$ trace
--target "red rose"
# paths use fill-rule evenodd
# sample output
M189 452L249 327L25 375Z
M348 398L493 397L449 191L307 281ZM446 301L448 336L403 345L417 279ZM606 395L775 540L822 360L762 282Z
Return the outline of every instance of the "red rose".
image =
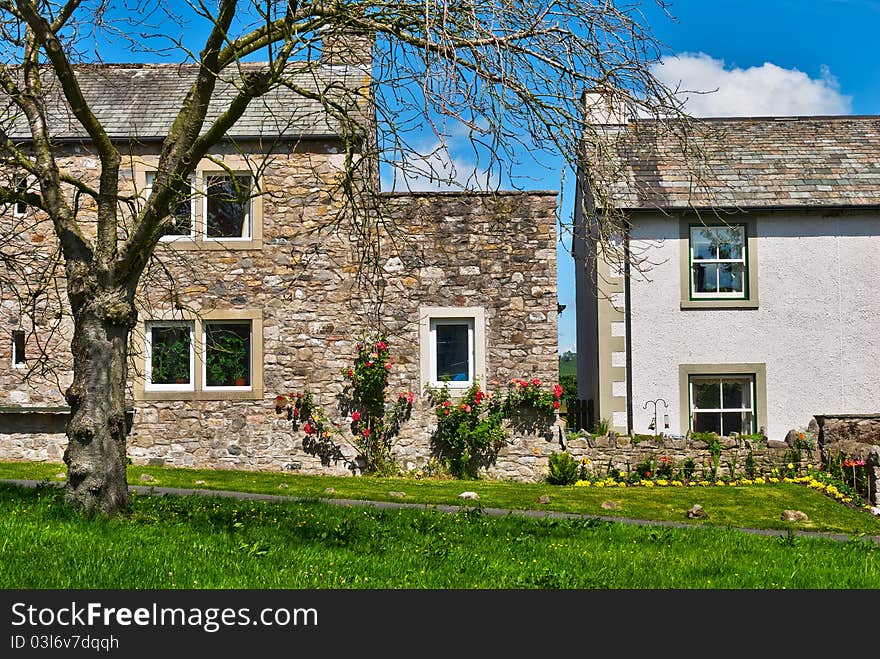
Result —
M356 422L360 420L361 416L361 415L359 411L354 411L351 416L352 417L352 421Z
M558 400L554 400L552 404L554 409L558 409L560 408L560 404Z
M369 428L365 428L362 433L365 438L369 436L371 431L370 430Z
M312 434L314 431L313 427L311 426L310 422L306 422L303 428L303 431L308 435Z

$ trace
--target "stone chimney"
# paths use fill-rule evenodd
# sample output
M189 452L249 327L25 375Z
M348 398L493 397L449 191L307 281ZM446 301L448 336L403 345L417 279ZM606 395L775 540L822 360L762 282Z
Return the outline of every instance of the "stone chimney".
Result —
M325 29L321 34L322 44L321 62L331 66L354 66L368 69L372 68L374 38L372 34L365 32L348 30L345 26L333 26Z
M625 95L617 92L612 88L606 87L596 87L585 92L582 96L585 122L594 126L615 127L622 127L628 125L630 113L627 104Z

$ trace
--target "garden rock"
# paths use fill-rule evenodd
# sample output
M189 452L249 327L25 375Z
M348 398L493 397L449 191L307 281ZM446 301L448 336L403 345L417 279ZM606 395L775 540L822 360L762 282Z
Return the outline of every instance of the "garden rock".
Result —
M207 484L206 481L202 480L196 480L195 482L194 480L194 485L205 485Z
M280 483L278 486L279 489L286 489L290 486L288 484L284 483Z
M875 506L870 508L870 511L873 515L880 516L880 506Z
M144 473L146 474L141 474L140 479L140 481L145 482L153 482L156 480L155 479L152 475Z
M66 474L64 473L58 473L54 476L57 478L66 478Z
M469 491L465 491L458 495L459 498L477 500L481 497L475 492Z
M694 504L687 512L687 518L702 518L706 516L706 512L702 506L698 504Z
M547 495L541 495L537 500L538 503L543 504L549 504L550 502L550 497Z
M808 521L809 519L807 515L801 511L795 510L783 510L781 517L782 520L791 522L796 521Z
M601 508L607 510L615 510L617 509L617 505L615 502L611 501L605 501L601 503Z
M390 491L389 490L388 495L394 498L399 498L401 499L406 497L406 493L401 491Z
M326 489L325 487L324 493L329 494L335 494L336 492L335 488L331 487L327 487Z

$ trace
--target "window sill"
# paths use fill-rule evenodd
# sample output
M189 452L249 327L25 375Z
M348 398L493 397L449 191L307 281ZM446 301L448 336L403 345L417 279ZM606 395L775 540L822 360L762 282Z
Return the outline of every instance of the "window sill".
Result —
M680 309L755 309L759 308L759 303L757 299L697 299L695 300L681 300Z
M203 401L226 400L263 400L263 389L226 389L224 390L178 391L145 391L137 392L136 400L143 401Z
M240 250L255 250L262 249L263 245L262 239L208 239L178 238L171 240L163 240L160 242L171 249L184 251L191 250L219 251Z

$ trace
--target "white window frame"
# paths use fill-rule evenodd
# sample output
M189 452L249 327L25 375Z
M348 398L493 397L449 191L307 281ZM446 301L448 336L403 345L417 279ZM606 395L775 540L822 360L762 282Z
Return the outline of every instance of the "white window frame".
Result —
M450 387L467 388L473 384L475 377L475 342L474 338L475 330L475 320L472 316L457 318L431 318L429 327L430 335L429 341L430 359L430 381L433 386L441 386L446 383L438 378L437 371L437 327L448 325L466 325L468 330L468 376L466 381L447 381Z
M28 206L26 202L20 201L13 202L13 217L20 218L27 216L27 210ZM29 186L28 179L26 175L14 177L15 188L16 186L16 192L27 192Z
M195 391L195 327L193 321L185 320L147 320L145 324L145 357L144 380L144 391L152 392L159 391L182 391L191 392ZM151 382L152 370L152 328L157 327L183 327L188 327L190 336L189 364L190 382L183 384L174 383L156 384Z
M252 391L254 383L254 322L249 319L208 319L201 322L201 339L202 353L200 362L202 390L214 392L227 391ZM207 352L208 348L207 335L207 325L247 325L249 329L249 349L248 360L249 384L242 386L207 386L208 379L207 368Z
M476 381L486 382L486 344L485 313L483 307L422 307L419 311L420 371L422 386L437 388L447 385L451 392L464 391ZM468 324L469 364L469 379L465 381L456 381L442 382L437 379L436 346L436 326L444 324Z
M254 209L254 194L256 187L256 179L251 171L231 171L222 170L216 171L204 169L201 173L201 188L204 199L202 206L202 227L201 234L204 241L218 242L229 241L246 242L254 240L254 229L253 225ZM247 236L220 236L214 237L208 236L208 204L209 198L208 179L217 177L230 178L249 178L251 194L247 201L243 225L247 230Z
M743 224L734 224L730 225L693 225L689 226L688 241L690 268L690 294L692 299L747 299L749 286L748 243L747 227ZM694 252L694 231L712 230L720 230L739 229L742 238L741 247L741 259L723 259L719 258L707 259L695 259ZM723 263L742 264L742 291L726 292L717 291L711 292L696 292L695 285L694 266L698 264L725 264ZM720 275L716 280L716 289L720 284Z
M191 174L188 178L191 192L190 199L190 234L184 234L164 235L160 237L160 241L169 242L179 240L191 240L195 238L196 232L196 190L195 177ZM145 185L144 192L145 198L148 198L152 192L153 183L156 175L156 171L147 171L145 174Z
M690 407L690 427L695 428L695 413L712 413L720 415L720 428L722 436L726 436L723 417L724 413L740 413L747 412L751 413L751 427L746 434L754 432L757 425L756 400L757 393L756 380L756 374L690 374L688 380ZM725 408L723 400L723 385L725 380L748 381L750 392L749 390L750 407L730 408ZM715 381L719 381L719 408L697 408L694 387L695 382L704 381Z
M12 335L12 368L21 369L27 368L25 349L26 350L27 335L23 330L13 330ZM22 341L24 349L20 356L17 346L16 335L20 333L23 336ZM21 357L21 362L17 360Z

